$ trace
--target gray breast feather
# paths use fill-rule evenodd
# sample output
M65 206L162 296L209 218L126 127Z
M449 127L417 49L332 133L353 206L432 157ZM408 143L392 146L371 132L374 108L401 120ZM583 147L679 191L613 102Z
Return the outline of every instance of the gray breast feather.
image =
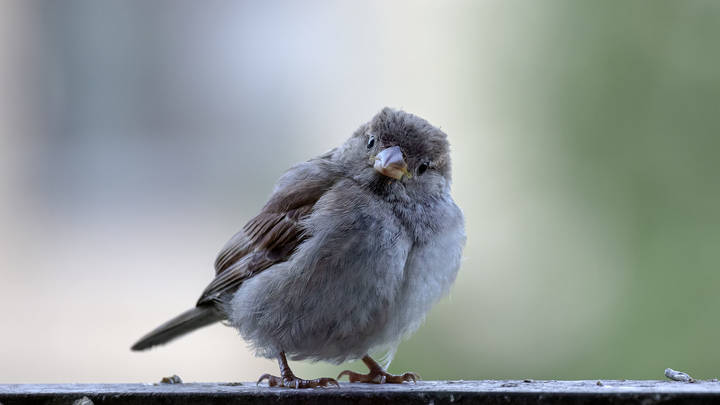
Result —
M437 216L444 219L444 224L431 240L426 243L415 244L409 253L404 272L402 288L396 299L393 322L389 325L385 339L391 345L397 345L399 341L415 331L423 321L426 314L437 301L448 293L455 279L461 263L462 253L466 239L463 216L459 209L450 199L447 205L437 207L445 212Z
M335 363L358 358L375 348L395 346L402 336L417 328L430 306L448 290L456 274L465 237L462 225L462 215L456 206L453 221L443 220L447 231L440 234L435 242L421 246L413 245L414 239L383 201L367 198L362 201L348 201L347 194L362 195L364 193L346 193L353 184L342 184L325 194L318 202L306 225L309 236L298 248L289 261L277 264L244 282L235 294L227 310L229 319L259 356L273 357L283 350L293 359L323 360ZM438 217L446 217L448 213L443 211Z

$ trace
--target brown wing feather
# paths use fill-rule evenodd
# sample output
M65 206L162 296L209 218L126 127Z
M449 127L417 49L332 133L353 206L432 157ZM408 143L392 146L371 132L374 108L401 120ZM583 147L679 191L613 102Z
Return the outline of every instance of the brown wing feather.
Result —
M252 245L251 241L246 235L244 230L242 230L235 234L226 244L216 258L215 265L216 275L218 275L226 270L235 262L252 251Z
M251 220L230 242L220 254L216 263L216 277L206 288L198 302L198 305L214 301L220 301L224 293L235 291L243 281L279 262L287 260L294 250L305 239L299 221L312 211L314 204L300 207L284 213L277 213L263 212Z
M334 176L333 170L312 170L313 174L321 173L326 176L301 176L288 187L277 190L259 214L248 222L225 246L218 256L215 263L216 277L207 287L196 304L221 303L224 295L234 292L245 280L275 264L287 260L298 246L306 237L299 223L311 213L315 204L325 191L330 188L337 176ZM316 159L305 164L327 165L331 162L323 159ZM332 168L323 166L324 169Z

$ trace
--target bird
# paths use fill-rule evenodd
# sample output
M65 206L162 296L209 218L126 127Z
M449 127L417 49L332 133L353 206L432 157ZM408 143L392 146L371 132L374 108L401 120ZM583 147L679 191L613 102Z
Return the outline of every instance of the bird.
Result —
M167 342L196 329L218 322L234 327L256 355L278 360L281 375L262 374L257 383L267 380L270 387L306 388L339 386L337 380L346 375L351 383L404 383L420 379L418 373L390 374L386 369L400 342L418 329L432 305L448 293L459 270L466 238L463 213L451 196L451 167L449 142L445 133L422 118L401 110L385 107L357 129L343 144L317 157L292 167L279 178L266 204L222 248L215 261L215 277L202 293L195 306L146 334L132 346L132 350L141 351ZM302 379L293 374L287 360L323 361L336 364L361 358L370 371L364 375L347 369L334 378ZM370 356L385 352L390 360L383 366Z

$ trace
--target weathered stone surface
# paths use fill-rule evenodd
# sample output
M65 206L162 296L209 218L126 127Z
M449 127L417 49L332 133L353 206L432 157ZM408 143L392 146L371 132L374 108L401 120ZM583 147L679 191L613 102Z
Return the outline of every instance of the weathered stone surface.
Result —
M579 381L497 380L478 381L423 381L416 384L386 385L357 384L341 383L341 388L326 388L302 390L257 386L253 383L231 384L216 383L156 384L32 384L0 385L0 401L6 405L38 403L55 404L69 404L86 396L96 404L257 404L272 401L281 404L309 403L322 404L380 404L384 403L401 404L431 403L438 404L462 403L515 404L547 403L580 404L680 403L699 404L720 401L720 383L707 381L688 383L672 381L631 381L597 380Z

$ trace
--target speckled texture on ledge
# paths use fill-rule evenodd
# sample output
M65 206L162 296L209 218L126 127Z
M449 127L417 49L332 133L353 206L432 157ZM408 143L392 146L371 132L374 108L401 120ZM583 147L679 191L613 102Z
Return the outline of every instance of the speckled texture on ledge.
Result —
M0 402L6 405L37 403L57 404L70 403L86 396L96 404L201 404L205 403L222 404L238 403L249 404L276 402L282 404L307 403L324 404L335 403L358 404L383 403L402 404L431 403L438 404L461 403L507 404L552 403L573 404L686 403L697 404L713 402L720 402L720 383L707 381L692 383L669 381L599 380L571 381L485 380L481 381L423 381L416 384L386 385L357 384L341 383L341 388L324 388L301 390L257 386L251 382L239 384L215 383L159 384L20 384L0 385Z

